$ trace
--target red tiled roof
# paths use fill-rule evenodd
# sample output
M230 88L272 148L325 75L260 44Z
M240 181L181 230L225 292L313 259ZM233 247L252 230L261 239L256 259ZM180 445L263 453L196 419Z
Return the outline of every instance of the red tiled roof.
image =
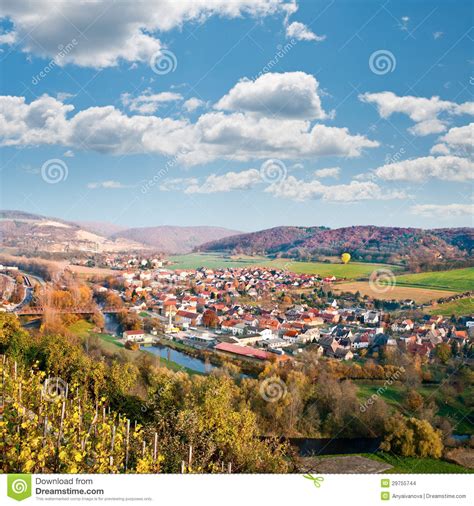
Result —
M215 348L217 350L236 354L256 358L261 360L265 360L269 358L269 354L267 352L250 347L237 345L228 343L219 343Z

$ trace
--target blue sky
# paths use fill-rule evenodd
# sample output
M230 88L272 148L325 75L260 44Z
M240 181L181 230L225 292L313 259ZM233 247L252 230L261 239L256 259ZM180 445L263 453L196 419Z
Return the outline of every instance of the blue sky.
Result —
M324 225L335 227L361 224L425 227L472 226L472 158L471 154L474 75L472 49L472 12L469 1L309 1L255 0L172 2L162 1L32 2L18 0L3 3L0 34L1 52L0 128L2 184L1 207L75 220L108 221L127 226L176 225L217 225L247 231L282 225Z

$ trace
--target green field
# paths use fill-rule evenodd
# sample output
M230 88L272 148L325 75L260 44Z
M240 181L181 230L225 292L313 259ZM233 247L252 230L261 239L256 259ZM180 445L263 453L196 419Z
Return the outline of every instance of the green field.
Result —
M430 314L448 316L454 315L457 317L461 316L465 316L474 314L474 298L465 298L445 303L429 308L428 311Z
M424 385L416 389L423 397L427 404L434 401L438 409L436 414L439 416L447 417L453 427L453 432L465 434L474 434L474 428L468 419L470 412L468 407L469 401L469 392L457 395L447 399L443 398L440 390L439 385ZM358 388L358 397L363 402L374 394L379 395L388 404L398 410L403 410L403 406L405 393L405 387L401 385L395 384L384 387L383 382L358 381L354 381Z
M429 272L397 276L397 285L425 288L448 290L459 292L474 291L474 267L436 272Z
M259 261L265 261L265 257L234 256L208 253L191 253L193 254L179 255L175 255L168 258L174 263L168 267L172 269L195 269L203 267L205 268L214 269L220 268L245 267L252 265L256 265Z
M197 254L177 255L169 258L174 263L170 267L173 269L195 269L201 267L213 269L215 268L234 267L263 266L278 269L286 269L301 274L318 274L323 277L334 276L341 278L351 279L368 278L373 271L379 269L390 269L394 271L401 270L396 266L392 266L384 264L351 262L345 265L341 263L309 262L303 262L286 259L270 259L259 256L234 256L208 253L195 253Z
M394 467L384 472L391 474L402 474L406 473L419 474L428 473L426 474L447 473L472 473L472 471L457 464L451 463L446 461L429 458L423 458L403 457L380 452L376 454L362 454L362 456L366 457L392 465Z

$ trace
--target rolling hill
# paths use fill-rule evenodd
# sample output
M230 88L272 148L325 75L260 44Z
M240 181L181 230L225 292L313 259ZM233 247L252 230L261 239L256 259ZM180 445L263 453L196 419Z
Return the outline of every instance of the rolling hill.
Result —
M75 223L56 218L52 218L20 211L0 211L0 243L3 248L11 248L26 252L30 251L55 252L81 251L86 252L107 252L144 249L144 245L127 239L111 239L88 230Z
M136 228L126 228L122 226L105 222L75 222L19 211L2 210L0 214L0 243L2 248L15 249L22 252L34 251L54 253L61 252L76 251L96 253L105 252L142 250L147 249L165 253L189 253L196 247L205 242L212 241L236 234L236 231L218 227L186 227L164 226Z
M221 239L237 234L239 232L220 227L202 226L181 227L175 226L157 226L155 227L146 227L132 228L121 231L112 235L111 239L125 239L141 243L147 246L165 253L185 253L190 252L195 248L204 243Z
M343 252L348 251L354 260L399 264L414 268L468 262L473 249L474 230L470 228L425 230L410 228L365 226L355 226L336 229L330 229L323 227L278 227L247 234L242 234L206 243L196 249L200 251L221 251L250 254L268 255L306 260L316 260L325 256L339 255Z

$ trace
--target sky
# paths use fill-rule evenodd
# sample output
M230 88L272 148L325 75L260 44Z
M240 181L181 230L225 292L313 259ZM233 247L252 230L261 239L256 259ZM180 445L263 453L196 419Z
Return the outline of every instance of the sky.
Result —
M15 209L75 221L105 221L129 227L163 225L214 225L247 232L282 225L341 227L355 225L405 226L422 228L472 226L473 197L472 128L474 77L472 9L469 1L247 0L200 0L173 2L169 0L100 0L52 1L3 0L0 9L0 117L1 209Z

